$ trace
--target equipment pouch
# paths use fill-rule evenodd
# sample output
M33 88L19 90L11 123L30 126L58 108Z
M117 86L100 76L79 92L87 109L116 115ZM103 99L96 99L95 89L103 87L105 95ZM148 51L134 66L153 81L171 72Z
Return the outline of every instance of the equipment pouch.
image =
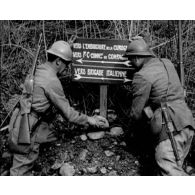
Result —
M23 154L28 154L31 148L31 144L18 144L18 139L20 127L21 119L21 113L19 108L16 108L14 111L10 120L9 129L8 146L11 152L16 153ZM32 143L32 140L31 141Z
M162 129L162 113L161 108L159 108L155 110L154 114L149 123L150 123L150 128L153 135L159 135L161 133Z
M20 129L18 137L18 143L21 144L30 144L30 129L29 118L29 114L25 113L23 114L21 114L20 126L19 129Z
M148 107L145 107L143 111L144 111L144 113L147 118L148 120L149 118L149 120L153 118L154 114L150 106L146 106Z

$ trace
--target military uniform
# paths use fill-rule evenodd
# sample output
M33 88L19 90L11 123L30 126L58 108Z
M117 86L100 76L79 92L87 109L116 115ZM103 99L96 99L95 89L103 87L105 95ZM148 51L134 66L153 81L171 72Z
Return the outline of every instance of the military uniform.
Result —
M133 98L131 112L130 114L132 119L138 121L144 118L143 111L146 106L150 106L153 110L154 114L153 118L149 121L152 132L154 132L154 136L156 141L155 154L155 158L157 163L159 167L159 175L186 175L182 168L177 166L174 155L172 147L167 135L163 129L161 107L160 109L161 98L166 95L167 97L169 112L175 128L174 134L182 164L187 154L188 154L194 133L195 125L192 114L185 102L184 96L184 92L173 64L167 59L162 59L166 66L167 72L166 70L161 60L157 58L150 58L150 60L146 63L143 66L139 71L135 73L132 84ZM168 77L167 71L168 71L169 75L169 80ZM169 89L167 94L168 85L169 85Z
M49 124L52 118L52 113L50 113L50 109L53 105L59 110L63 117L67 119L71 122L81 125L88 125L88 120L87 115L82 114L73 109L69 104L69 102L66 98L63 91L62 85L57 77L56 73L51 66L47 62L37 67L35 75L34 87L32 107L32 111L29 119L31 131L33 127L38 121L39 124L36 129L31 132L31 142L30 151L26 154L19 154L15 153L13 157L13 165L10 171L10 175L31 175L31 170L33 166L34 161L38 158L39 152L39 144L53 141L57 140L54 133L53 130L49 128ZM39 118L41 118L41 122L39 123Z

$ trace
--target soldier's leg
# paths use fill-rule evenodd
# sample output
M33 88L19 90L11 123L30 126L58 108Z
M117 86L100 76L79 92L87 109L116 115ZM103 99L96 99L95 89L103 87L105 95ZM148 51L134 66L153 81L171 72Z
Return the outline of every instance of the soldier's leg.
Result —
M39 143L35 143L32 149L29 153L30 154L21 155L23 154L14 154L13 157L13 164L10 170L10 175L13 176L28 176L32 175L31 171L33 167L35 161L38 157L39 153Z
M48 123L44 122L42 122L34 135L32 139L34 144L30 153L26 155L14 154L13 161L13 165L11 169L10 170L10 175L31 175L31 171L33 167L35 161L38 157L39 153L39 149L40 143L44 143L53 142L57 140L55 133L52 128L49 127Z
M187 175L184 171L182 167L177 166L171 143L169 139L168 139L164 141L163 141L156 147L155 156L156 161L159 167L159 174L162 175L183 176ZM174 135L177 145L178 152L181 159L182 164L187 155L189 151L194 133L193 131L187 128L186 128L183 130L175 136Z
M184 161L189 152L192 142L194 134L194 131L188 128L185 128L183 134L181 136L183 137L178 137L178 143L179 141L181 146L183 149L183 156L181 157L182 159L182 161ZM187 140L183 142L182 139Z

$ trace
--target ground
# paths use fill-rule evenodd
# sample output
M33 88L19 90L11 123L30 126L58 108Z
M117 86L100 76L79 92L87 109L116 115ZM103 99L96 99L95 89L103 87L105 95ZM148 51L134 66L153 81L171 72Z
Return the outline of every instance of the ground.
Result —
M124 176L155 175L155 167L149 153L142 154L138 152L135 152L135 146L132 138L126 139L124 135L120 136L112 136L106 133L104 137L100 139L94 140L87 138L83 139L82 134L78 133L72 133L67 136L67 132L60 134L60 138L54 143L43 144L40 149L40 153L39 157L34 166L32 173L37 176L47 176L70 175L80 176L85 175L90 176ZM7 150L5 142L2 151L2 158L0 162L1 167L0 170L0 175L9 175L9 169L11 165L11 154ZM186 165L188 172L192 172L193 168L194 156L191 152Z
M74 168L74 175L139 175L139 164L137 158L131 154L126 150L126 143L118 138L114 138L108 135L101 139L97 140L92 140L88 139L84 141L82 140L80 135L78 135L64 142L63 139L59 140L56 142L42 145L40 149L40 155L34 166L33 173L35 175L60 175L59 171L61 166L65 163L71 164ZM11 156L5 150L1 163L1 174L4 175L8 174L8 170L11 165Z

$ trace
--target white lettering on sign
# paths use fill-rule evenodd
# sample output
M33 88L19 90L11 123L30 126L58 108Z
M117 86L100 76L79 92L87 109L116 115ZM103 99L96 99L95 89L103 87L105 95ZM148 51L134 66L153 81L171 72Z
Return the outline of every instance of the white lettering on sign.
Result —
M108 59L113 60L117 60L121 59L122 55L120 54L108 54Z
M73 46L74 49L81 49L81 43L74 43Z
M106 45L104 44L91 44L83 43L83 49L94 49L101 50L105 50Z
M87 75L94 76L102 76L103 78L103 74L104 70L98 69L88 69L87 71Z
M74 68L75 74L78 75L85 75L86 73L85 69L81 68Z
M94 59L102 59L103 57L103 53L91 53L91 58Z
M113 48L115 50L126 51L127 47L126 45L114 45Z
M89 58L94 59L103 59L103 53L91 53L87 51L83 51L83 58L86 58L91 59Z
M76 58L81 58L82 56L81 57L81 52L73 52L73 57Z
M83 52L83 58L84 58L87 57L85 58L90 58L90 52L84 51Z
M112 46L106 46L106 50L113 50Z
M112 70L107 70L106 72L106 76L110 76L115 77L122 78L126 77L126 71L122 71Z

